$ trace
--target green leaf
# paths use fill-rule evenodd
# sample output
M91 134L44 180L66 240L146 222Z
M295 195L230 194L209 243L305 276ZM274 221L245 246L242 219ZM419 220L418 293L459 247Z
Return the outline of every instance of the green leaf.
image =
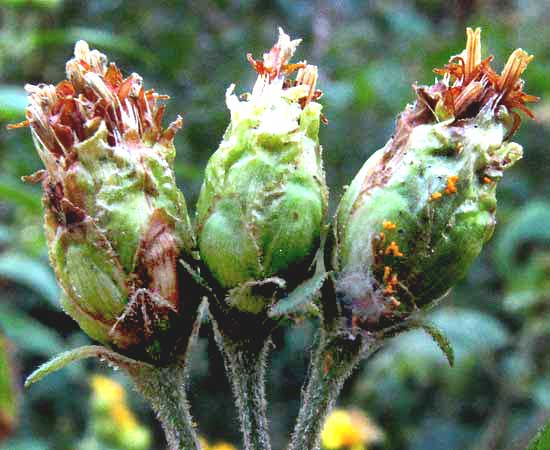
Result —
M546 450L550 449L550 423L548 423L540 430L528 446L526 450Z
M514 270L518 268L517 253L521 246L534 241L550 244L550 227L547 226L550 221L550 203L538 201L528 205L518 211L511 222L507 224L504 232L500 234L495 254L494 262L496 266L502 274L515 276Z
M16 206L21 206L37 214L41 214L42 210L41 192L28 186L26 186L20 181L3 175L0 179L0 200L10 203Z
M0 5L6 7L21 7L27 8L30 6L47 9L54 9L62 3L62 0L0 0Z
M503 324L494 317L486 313L472 309L449 307L443 308L432 314L427 318L439 328L444 330L446 335L453 346L457 359L466 358L470 356L478 355L497 350L507 345L510 339L510 334Z
M55 357L49 361L43 364L30 375L25 382L25 387L27 388L31 385L39 381L48 375L61 369L72 362L87 358L96 357L100 357L105 351L104 347L94 345L90 345L67 351Z
M0 304L0 325L5 331L8 337L15 343L17 347L27 352L44 356L49 357L63 351L65 347L63 341L55 331L43 325L29 316L21 312L9 307L5 304Z
M0 255L0 278L2 278L27 287L33 290L42 296L57 309L58 307L59 289L55 277L51 268L47 265L37 260L18 253L5 253Z
M27 95L22 87L10 86L2 85L4 86L0 86L0 121L21 121L25 119L25 109L27 105Z
M51 29L46 32L41 30L35 33L33 37L33 45L39 48L45 46L65 44L72 45L79 40L86 40L92 47L98 47L101 51L118 52L125 55L140 59L146 63L152 63L156 57L152 52L141 46L137 45L134 40L122 35L118 35L108 31L85 27L73 27L61 29Z
M454 351L450 341L442 331L435 325L431 323L427 322L419 323L419 327L423 329L426 333L430 335L446 357L451 367L454 365Z

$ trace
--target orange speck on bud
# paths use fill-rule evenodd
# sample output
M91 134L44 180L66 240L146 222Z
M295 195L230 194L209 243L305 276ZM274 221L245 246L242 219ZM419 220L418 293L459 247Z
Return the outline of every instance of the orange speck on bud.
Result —
M391 295L395 292L392 285L390 283L389 286L388 284L384 290L384 294L387 295Z
M442 196L441 192L435 192L431 195L430 200L435 201L440 200Z
M486 176L484 176L483 179L483 183L486 184L490 184L494 181L492 179Z
M395 241L392 241L388 247L386 249L385 253L386 255L390 255L390 254L397 257L402 257L405 255L399 250L399 246L398 246Z
M392 230L396 229L396 224L390 221L386 220L384 220L383 223L383 228L387 230Z
M385 234L384 232L380 232L379 235L380 240L383 242L385 241Z
M457 192L457 189L456 184L459 178L458 176L454 175L455 176L450 176L447 181L447 186L445 190L445 193L449 195L453 194Z
M392 271L391 267L387 266L385 266L384 269L383 281L386 282L387 282L390 276Z
M390 305L395 308L397 308L402 304L396 298L392 296L389 300L390 300Z

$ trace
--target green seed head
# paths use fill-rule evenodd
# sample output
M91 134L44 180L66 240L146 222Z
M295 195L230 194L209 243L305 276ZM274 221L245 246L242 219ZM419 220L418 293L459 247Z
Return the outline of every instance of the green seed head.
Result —
M260 75L251 93L240 99L233 93L234 85L227 90L226 99L231 115L231 120L218 149L209 160L198 204L197 219L200 255L213 276L224 290L231 290L228 300L242 310L255 313L265 309L265 300L260 293L262 289L291 287L303 280L318 248L327 206L327 195L318 136L322 106L314 101L321 93L315 89L317 70L314 66L288 64L300 40L291 41L281 29L279 40L261 62L248 58ZM300 68L296 81L285 80L285 75Z
M508 140L518 126L518 117L513 108L525 109L524 102L535 100L522 92L519 77L531 58L521 50L514 52L501 75L497 75L489 66L489 60L481 61L479 50L479 30L469 30L467 49L440 72L445 78L429 87L416 87L417 100L399 116L394 137L368 159L342 198L336 218L333 263L338 272L337 293L356 324L368 329L384 327L404 318L442 296L465 275L484 244L491 236L495 227L496 187L504 171L522 157L522 147Z
M64 292L62 302L65 309L91 337L101 342L111 344L123 351L147 359L159 359L170 346L161 345L180 316L193 313L188 299L182 294L179 258L189 258L195 245L191 226L183 196L176 186L173 170L175 151L173 139L182 122L180 117L165 130L161 124L164 107L159 102L167 97L143 88L141 76L133 74L125 79L113 63L107 65L105 56L81 41L75 45L75 58L67 63L67 80L56 85L27 86L30 103L26 112L37 150L46 168L31 178L42 181L44 189L45 225L51 261Z
M7 438L12 432L16 424L17 420L18 399L13 370L11 363L9 344L0 332L0 442Z

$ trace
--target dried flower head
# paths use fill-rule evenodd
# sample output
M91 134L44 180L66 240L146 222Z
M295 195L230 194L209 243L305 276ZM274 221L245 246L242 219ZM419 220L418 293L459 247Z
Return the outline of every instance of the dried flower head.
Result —
M32 182L42 181L44 191L45 225L51 261L63 290L63 307L91 337L139 359L159 360L168 358L185 339L183 331L175 331L175 324L194 316L194 300L186 300L186 312L182 307L184 280L178 258L191 258L195 244L191 225L183 196L176 186L173 168L175 153L173 138L183 122L179 116L166 130L162 125L165 96L144 88L142 78L135 73L125 78L114 63L108 64L105 55L89 48L87 42L79 41L75 47L74 57L66 65L67 79L56 85L26 85L29 102L26 113L27 120L16 126L29 126L38 152L46 168L25 179Z
M520 118L514 110L519 109L533 118L534 116L526 104L538 101L539 98L523 92L524 82L520 77L534 57L521 49L516 49L510 56L501 74L497 74L491 66L492 55L482 60L481 53L481 28L474 30L467 28L467 41L465 50L460 54L452 57L447 65L441 69L434 69L435 73L443 76L443 80L426 90L420 88L419 94L427 106L437 112L439 106L433 102L439 102L447 114L458 120L476 116L481 112L495 114L501 106L505 107L514 119L514 123L509 135L514 134L520 123Z
M431 86L415 86L416 100L398 116L394 136L367 160L342 198L336 219L333 264L338 273L337 296L352 329L358 331L380 330L405 320L417 311L434 303L465 275L484 244L491 236L495 226L496 188L505 171L522 157L522 147L508 140L521 124L517 109L533 116L526 104L538 99L523 92L524 83L520 78L532 57L520 49L512 53L500 76L490 66L492 57L481 60L480 30L467 29L467 47L459 56L454 56L444 68L435 71L444 77Z

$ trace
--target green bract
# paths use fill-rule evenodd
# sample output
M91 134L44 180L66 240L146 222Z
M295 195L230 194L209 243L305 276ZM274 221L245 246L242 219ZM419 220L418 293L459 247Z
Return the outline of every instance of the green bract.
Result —
M176 185L173 170L175 151L172 138L181 124L181 118L164 130L161 124L163 108L158 101L164 98L153 91L145 91L137 73L125 79L113 63L107 67L105 55L88 49L87 43L79 42L75 49L75 58L67 64L68 80L54 86L27 86L30 100L27 114L37 149L47 169L36 174L33 179L42 181L44 189L45 225L51 261L63 290L62 306L92 338L143 359L160 360L172 353L183 336L180 321L195 314L196 300L189 295L179 258L191 258L195 242L184 198Z
M338 273L337 288L338 297L351 313L354 323L370 330L386 326L441 297L465 275L495 228L496 187L504 171L522 157L522 147L507 140L517 126L517 115L509 110L526 100L518 85L519 77L530 59L524 51L515 51L511 58L516 68L513 78L505 67L502 77L498 75L479 57L479 31L469 30L469 42L466 50L461 56L464 65L450 63L443 71L445 78L433 86L416 88L417 100L399 116L394 137L385 146L370 157L356 176L342 199L336 216L333 264Z
M240 100L233 93L233 85L228 89L226 100L232 118L218 149L209 160L197 208L197 222L200 254L211 273L224 290L231 290L228 300L245 312L259 312L265 305L259 286L271 285L276 288L291 287L304 279L318 248L327 206L327 195L318 136L321 114L321 105L311 100L315 92L316 68L310 65L298 72L298 83L284 82L283 74L298 42L292 41L282 31L279 41L269 54L264 55L264 63L253 62L260 75L252 93Z

